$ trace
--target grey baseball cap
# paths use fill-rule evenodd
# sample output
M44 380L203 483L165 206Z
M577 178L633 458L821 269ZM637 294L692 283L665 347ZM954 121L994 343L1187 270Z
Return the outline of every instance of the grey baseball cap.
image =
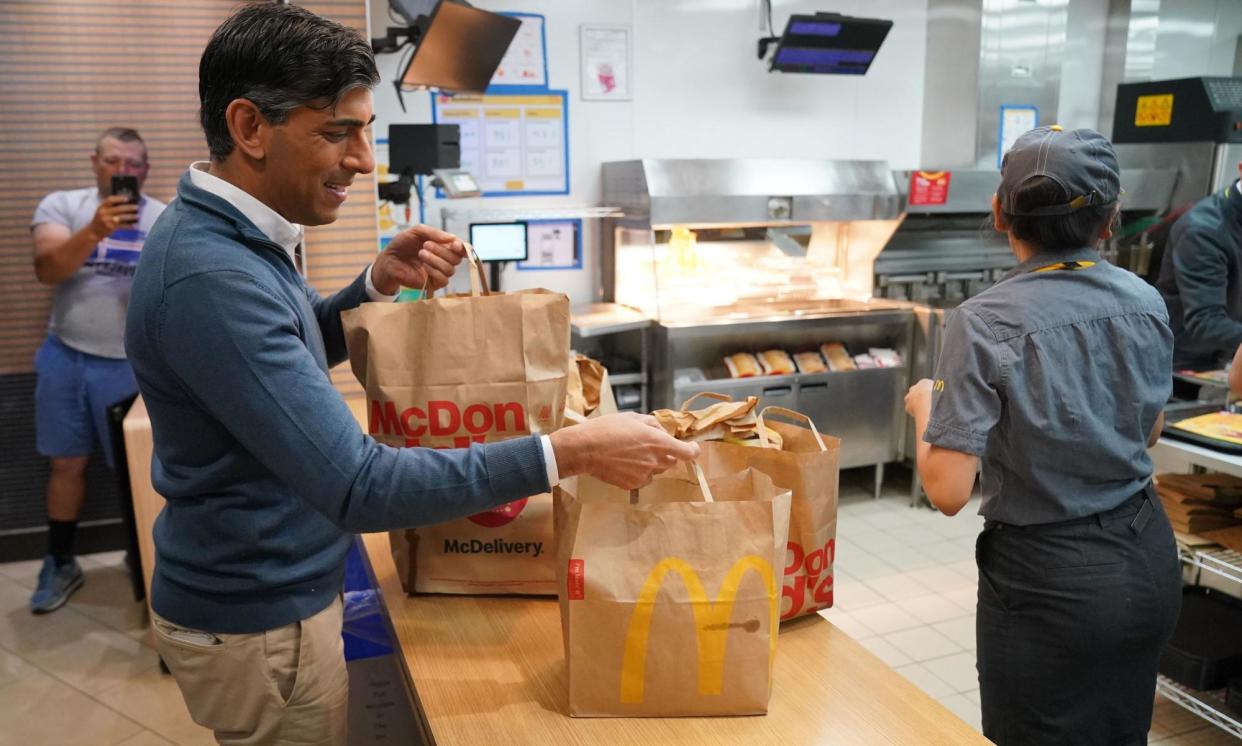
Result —
M1121 193L1119 164L1112 144L1102 134L1090 129L1063 130L1059 125L1036 128L1020 136L1004 157L1001 168L1002 178L997 194L1002 210L1010 215L1033 216L1067 215L1087 206L1108 206L1116 203ZM1061 186L1065 194L1065 202L1018 211L1013 203L1013 195L1022 184L1037 176L1050 178Z

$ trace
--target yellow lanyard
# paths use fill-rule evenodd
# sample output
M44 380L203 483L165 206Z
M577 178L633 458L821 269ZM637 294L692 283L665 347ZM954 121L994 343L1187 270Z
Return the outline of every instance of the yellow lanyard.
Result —
M1031 273L1039 273L1055 271L1076 271L1088 268L1094 266L1097 262L1085 260L1071 260L1048 265L1031 270Z

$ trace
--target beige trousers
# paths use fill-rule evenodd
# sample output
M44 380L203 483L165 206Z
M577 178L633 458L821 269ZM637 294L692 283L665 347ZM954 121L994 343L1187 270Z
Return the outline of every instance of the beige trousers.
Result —
M264 632L248 634L217 634L181 627L152 614L158 651L175 678L193 721L213 731L218 744L229 746L344 746L346 739L348 684L342 641L342 603L339 596L328 608L305 620Z

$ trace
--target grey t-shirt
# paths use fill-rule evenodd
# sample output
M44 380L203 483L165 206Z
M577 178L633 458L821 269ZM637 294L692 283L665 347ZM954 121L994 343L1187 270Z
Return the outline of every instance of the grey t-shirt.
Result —
M76 273L54 287L49 331L67 346L87 354L116 359L124 359L124 327L133 276L147 233L167 205L143 194L137 223L134 227L118 229L101 241ZM63 225L75 233L90 223L101 201L98 188L90 187L76 190L54 192L44 197L35 212L31 227L49 223Z
M1017 267L996 285L960 305L948 318L934 385L930 421L924 436L925 442L982 457L982 516L1009 524L1026 525L1054 522L1093 514L1116 507L1150 481L1152 466L1145 443L1172 388L1172 338L1166 306L1155 289L1133 274L1102 261L1094 250L1038 255Z

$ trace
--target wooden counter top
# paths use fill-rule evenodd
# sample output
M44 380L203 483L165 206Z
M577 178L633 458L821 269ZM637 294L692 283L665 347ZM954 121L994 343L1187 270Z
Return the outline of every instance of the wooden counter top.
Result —
M148 605L154 564L153 526L157 516L164 506L164 499L154 490L151 480L151 465L153 450L153 440L150 422L143 398L138 396L123 421L123 429L127 462L143 580Z
M559 611L556 599L404 595L397 577L387 534L364 535L368 555L399 643L402 663L426 725L438 744L530 743L535 744L775 744L782 746L809 744L987 744L981 735L817 614L781 627L769 714L755 717L648 719L569 718Z
M736 744L790 746L809 744L987 744L980 734L818 615L782 626L774 672L775 686L768 715L753 717L656 719L576 719L565 716L567 695L559 614L556 599L435 596L407 597L400 587L386 533L363 536L372 568L399 643L398 661L403 667L424 726L438 744L464 746L527 743L555 746L562 744ZM145 575L150 579L151 525L163 502L150 486L151 433L140 398L124 424ZM348 402L361 423L366 421L363 401Z

